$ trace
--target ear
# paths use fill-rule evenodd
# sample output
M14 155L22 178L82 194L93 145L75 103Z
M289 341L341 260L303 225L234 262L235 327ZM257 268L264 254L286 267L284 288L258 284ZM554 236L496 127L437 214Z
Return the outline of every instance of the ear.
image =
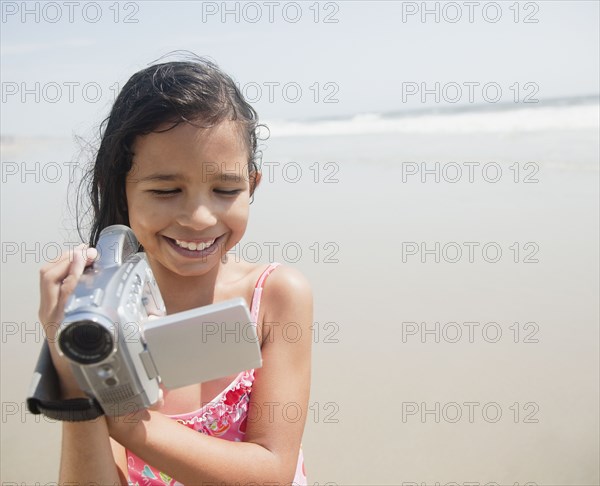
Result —
M255 170L252 174L251 173L249 178L250 186L250 195L252 196L254 192L259 185L262 178L262 174L259 170Z

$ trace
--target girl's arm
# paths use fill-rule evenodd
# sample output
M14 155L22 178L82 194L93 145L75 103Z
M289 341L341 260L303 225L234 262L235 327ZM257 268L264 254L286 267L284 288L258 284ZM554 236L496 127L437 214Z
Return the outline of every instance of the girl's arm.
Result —
M143 411L125 421L122 417L106 419L111 436L149 464L185 484L199 484L204 481L231 484L274 482L287 485L293 480L303 431L307 413L310 383L310 361L312 337L312 296L309 284L299 272L287 267L281 267L270 275L262 297L265 310L263 322L262 368L256 370L248 413L248 420L244 442L233 442L205 435L188 428L157 412Z
M62 432L62 442L59 484L85 484L92 483L104 485L127 485L127 480L122 471L117 468L113 454L113 450L108 432L108 427L105 417L101 417L92 421L80 422L64 422Z

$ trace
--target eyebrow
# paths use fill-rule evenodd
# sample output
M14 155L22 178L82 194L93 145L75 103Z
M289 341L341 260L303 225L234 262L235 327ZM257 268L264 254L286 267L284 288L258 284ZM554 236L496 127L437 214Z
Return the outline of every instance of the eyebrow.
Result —
M140 178L135 179L136 182L144 182L165 181L172 181L180 179L181 177L175 174L153 174L148 176Z
M135 178L135 182L170 182L185 179L185 177L181 175L172 173L158 173L156 174L152 174L148 176L136 179ZM230 182L239 182L243 179L243 175L236 174L229 172L214 172L209 175L208 180L214 180L218 179L222 182L232 181Z

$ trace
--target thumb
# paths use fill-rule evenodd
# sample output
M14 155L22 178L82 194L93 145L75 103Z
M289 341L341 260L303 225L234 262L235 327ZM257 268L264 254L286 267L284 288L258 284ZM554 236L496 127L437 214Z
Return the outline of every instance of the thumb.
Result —
M86 266L92 263L96 260L98 256L98 252L96 248L92 247L88 247L87 249L86 247L84 254L86 261Z

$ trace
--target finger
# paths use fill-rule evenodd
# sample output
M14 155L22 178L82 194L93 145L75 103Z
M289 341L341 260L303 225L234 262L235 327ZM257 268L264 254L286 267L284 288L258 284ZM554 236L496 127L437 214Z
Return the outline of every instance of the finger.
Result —
M88 266L93 262L96 255L96 250L85 247L81 247L80 250L73 253L73 260L68 268L68 272L61 282L58 301L59 305L63 305L66 300L71 294L75 288L86 266Z
M62 252L58 259L53 260L42 267L41 270L43 273L56 271L56 268L66 268L65 265L68 266L73 260L73 253L78 252L84 254L88 248L87 244L83 243L79 245Z
M40 317L43 321L43 317L54 309L59 296L61 284L67 275L75 253L83 251L85 245L81 245L63 253L56 263L45 265L40 271Z
M63 306L66 299L73 290L82 272L84 267L92 263L97 255L97 251L82 244L64 253L56 263L43 267L40 272L40 319L44 320L50 314L56 311L57 304L61 301L61 307Z
M98 256L98 251L96 248L92 247L86 247L84 254L86 260L85 265L86 267L92 264L97 260Z

